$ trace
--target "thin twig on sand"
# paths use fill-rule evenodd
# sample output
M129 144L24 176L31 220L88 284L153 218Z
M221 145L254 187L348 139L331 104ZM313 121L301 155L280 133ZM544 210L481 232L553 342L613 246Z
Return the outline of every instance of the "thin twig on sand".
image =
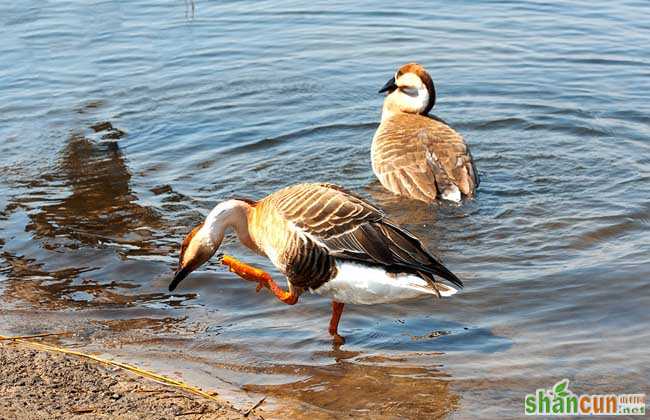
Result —
M60 332L56 333L46 333L33 335L15 336L0 336L0 340L20 340L45 337L56 336L68 335L71 333L69 332Z
M260 400L253 406L245 412L243 413L244 417L247 417L257 408L265 401L266 397L266 396Z
M209 393L180 381L169 378L165 376L123 363L102 358L89 354L56 346L32 341L25 339L27 337L38 337L36 336L23 336L9 337L0 335L0 340L11 340L22 343L28 346L38 349L86 358L103 364L120 368L128 371L142 377L148 378L160 383L177 388L182 389L193 394L198 395L210 400L221 402L215 391ZM40 338L46 334L39 334Z

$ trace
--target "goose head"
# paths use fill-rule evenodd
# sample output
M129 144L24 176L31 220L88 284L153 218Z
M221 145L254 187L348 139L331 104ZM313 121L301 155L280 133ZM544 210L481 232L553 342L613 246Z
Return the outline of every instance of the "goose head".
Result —
M208 261L218 250L224 238L227 228L233 228L242 242L248 245L251 241L248 231L247 213L250 208L249 204L240 200L227 200L214 207L203 223L193 228L183 241L180 249L179 264L172 281L169 286L169 290L173 291L183 279L187 277L190 273Z
M382 88L379 93L387 92L384 102L382 113L382 120L391 115L398 113L406 113L427 115L434 105L436 98L435 88L432 79L426 70L420 65L416 63L409 63L399 68L395 74Z

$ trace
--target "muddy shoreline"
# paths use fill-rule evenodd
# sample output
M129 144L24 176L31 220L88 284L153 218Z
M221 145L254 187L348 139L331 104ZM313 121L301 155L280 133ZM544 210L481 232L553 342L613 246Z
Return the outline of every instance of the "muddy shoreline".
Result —
M169 418L196 419L260 419L256 412L246 412L236 409L228 401L207 399L136 375L116 367L107 366L78 357L33 349L22 343L8 340L0 342L0 419L61 419L65 418L86 419L165 419Z

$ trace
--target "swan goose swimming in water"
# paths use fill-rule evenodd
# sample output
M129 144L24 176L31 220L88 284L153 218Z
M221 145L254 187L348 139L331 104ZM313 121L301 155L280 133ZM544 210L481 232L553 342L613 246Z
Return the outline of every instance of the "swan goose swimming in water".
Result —
M343 339L338 333L338 325L344 304L373 304L395 302L429 295L434 297L451 296L457 291L454 287L440 283L436 277L442 278L461 288L462 282L431 255L417 238L388 219L383 212L370 204L334 185L328 184L298 184L280 190L258 201L235 199L225 201L215 206L203 223L192 230L182 243L178 268L168 290L173 291L186 276L211 258L222 243L226 230L232 227L242 244L254 251L269 258L275 267L287 277L288 290L284 290L276 284L268 273L243 263L230 256L223 256L222 262L243 279L258 283L257 291L266 286L281 302L294 305L306 290L331 298L333 311L328 330L336 342L342 343Z
M441 121L428 116L435 103L436 97L435 87L430 76L420 64L410 63L401 67L379 92L387 92L382 111L381 122L373 138L371 153L373 171L383 186L392 193L430 203L439 195L446 200L457 202L461 201L461 195L473 197L479 180L469 149L460 134Z

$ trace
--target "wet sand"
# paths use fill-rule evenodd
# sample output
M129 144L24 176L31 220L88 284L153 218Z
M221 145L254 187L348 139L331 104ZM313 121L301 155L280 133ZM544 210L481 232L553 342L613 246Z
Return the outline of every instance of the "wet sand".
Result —
M126 372L117 367L113 368L72 356L31 349L23 344L12 342L0 342L0 419L50 419L67 418L90 419L162 419L179 417L185 419L230 419L261 418L252 413L247 416L224 401L209 400Z

